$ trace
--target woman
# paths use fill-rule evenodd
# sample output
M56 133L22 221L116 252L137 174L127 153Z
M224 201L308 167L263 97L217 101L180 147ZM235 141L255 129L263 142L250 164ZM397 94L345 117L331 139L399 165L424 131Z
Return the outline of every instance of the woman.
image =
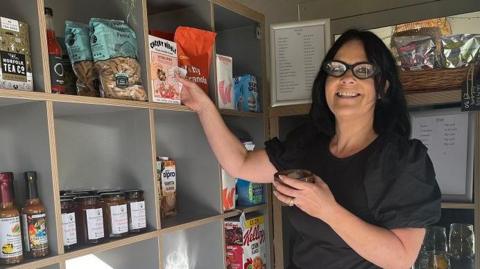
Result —
M197 112L209 142L222 167L235 177L248 178L255 182L273 183L276 190L274 194L281 201L291 206L287 215L297 234L293 245L291 268L410 268L417 256L425 233L424 226L437 222L440 216L440 193L426 148L419 140L409 140L411 127L404 97L393 57L382 41L369 31L348 30L337 40L327 54L313 86L312 105L308 122L290 133L284 143L275 138L266 142L266 149L248 153L226 127L212 102L195 84L182 80L185 87L182 93L182 102ZM283 176L282 183L273 182L273 174L282 169L307 169L317 175L315 183L300 182Z

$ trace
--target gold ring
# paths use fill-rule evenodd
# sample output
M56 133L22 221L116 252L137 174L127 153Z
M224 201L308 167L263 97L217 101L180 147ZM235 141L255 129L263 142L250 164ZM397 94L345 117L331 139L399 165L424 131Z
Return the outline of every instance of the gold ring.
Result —
M294 206L294 198L291 198L288 203L288 204L290 207Z

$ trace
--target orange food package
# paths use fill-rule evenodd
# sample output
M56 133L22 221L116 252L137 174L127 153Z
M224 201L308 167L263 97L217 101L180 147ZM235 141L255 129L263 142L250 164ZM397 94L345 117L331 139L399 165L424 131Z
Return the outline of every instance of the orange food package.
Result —
M177 45L178 66L187 70L186 78L198 84L204 91L208 93L208 79L212 55L212 51L215 40L216 33L204 30L188 27L181 26L176 29L174 39Z

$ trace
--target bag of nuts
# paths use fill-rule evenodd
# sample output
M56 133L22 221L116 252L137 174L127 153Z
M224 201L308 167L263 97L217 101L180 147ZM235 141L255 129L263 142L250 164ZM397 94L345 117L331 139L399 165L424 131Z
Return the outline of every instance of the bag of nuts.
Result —
M87 96L99 96L98 81L98 75L94 67L93 58L90 46L89 28L88 25L83 24L70 21L65 21L65 43L72 66L74 72L77 78L76 86L78 95Z
M90 21L91 34L90 35L90 44L96 69L97 69L105 97L111 98L147 101L147 95L142 85L140 65L137 59L137 44L135 32L122 20L112 20L93 18Z

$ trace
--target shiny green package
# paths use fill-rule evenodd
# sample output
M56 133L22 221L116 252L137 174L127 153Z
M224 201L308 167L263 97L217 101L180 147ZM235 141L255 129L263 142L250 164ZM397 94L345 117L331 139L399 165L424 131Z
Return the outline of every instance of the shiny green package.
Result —
M480 34L459 34L457 35L446 36L441 38L442 48L443 63L444 67L449 68L457 68L467 66L477 60L480 48Z

